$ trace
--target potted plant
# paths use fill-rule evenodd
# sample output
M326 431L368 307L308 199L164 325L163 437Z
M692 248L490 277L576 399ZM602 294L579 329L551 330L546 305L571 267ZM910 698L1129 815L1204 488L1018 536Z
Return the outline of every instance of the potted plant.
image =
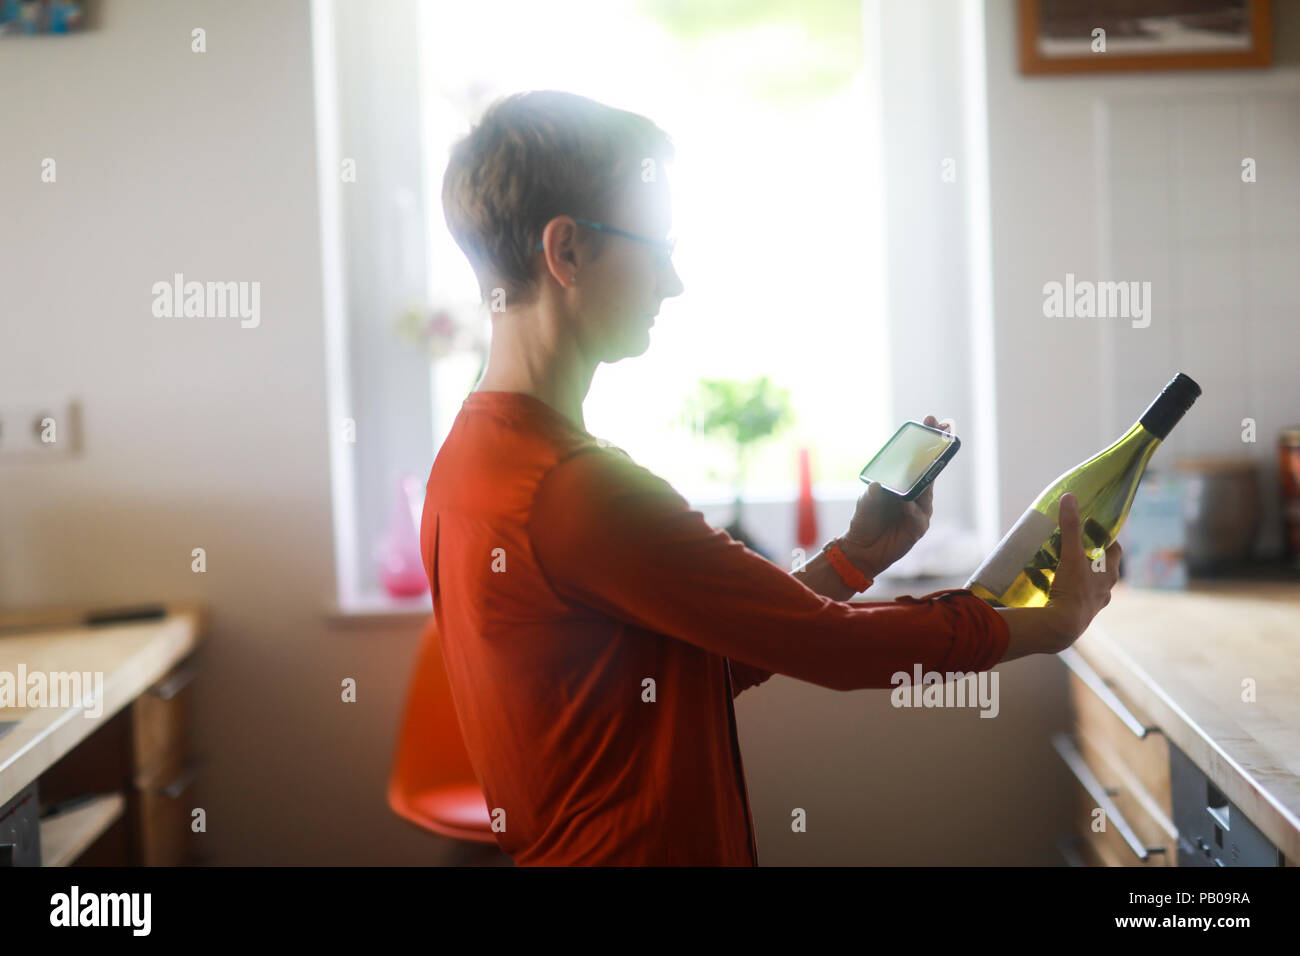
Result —
M793 414L788 391L763 376L751 381L705 379L700 381L697 393L687 400L684 418L693 434L725 443L733 450L735 463L734 477L735 497L732 523L724 529L730 536L765 557L771 558L743 528L743 490L749 464L757 447L792 421Z

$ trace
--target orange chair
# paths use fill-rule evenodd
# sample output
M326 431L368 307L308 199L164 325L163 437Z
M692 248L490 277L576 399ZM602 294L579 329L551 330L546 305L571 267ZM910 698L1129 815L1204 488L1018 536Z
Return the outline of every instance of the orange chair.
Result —
M465 750L445 670L435 620L431 617L423 633L387 793L390 808L404 819L420 827L448 837L481 843L495 844L486 802Z

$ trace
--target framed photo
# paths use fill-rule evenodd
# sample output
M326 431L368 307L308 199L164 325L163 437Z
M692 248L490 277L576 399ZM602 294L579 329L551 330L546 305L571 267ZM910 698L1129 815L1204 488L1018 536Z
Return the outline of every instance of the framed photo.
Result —
M1271 12L1268 0L1019 0L1019 43L1021 72L1027 74L1153 70L1186 70L1224 68L1266 67L1272 64Z
M17 35L65 34L79 31L85 27L85 12L83 3L78 0L0 0L0 36Z

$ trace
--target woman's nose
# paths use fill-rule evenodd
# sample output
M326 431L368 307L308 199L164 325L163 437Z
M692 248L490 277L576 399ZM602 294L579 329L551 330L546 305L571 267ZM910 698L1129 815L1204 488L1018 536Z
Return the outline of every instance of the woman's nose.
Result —
M682 294L684 287L680 277L677 272L674 264L670 260L667 264L667 281L664 285L665 290L664 295L665 298L674 297Z

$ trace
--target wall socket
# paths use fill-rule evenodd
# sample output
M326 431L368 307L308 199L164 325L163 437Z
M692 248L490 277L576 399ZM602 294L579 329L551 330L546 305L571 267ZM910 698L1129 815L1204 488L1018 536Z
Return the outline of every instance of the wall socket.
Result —
M63 459L79 452L81 445L80 404L70 398L51 402L0 402L0 461L8 463Z

